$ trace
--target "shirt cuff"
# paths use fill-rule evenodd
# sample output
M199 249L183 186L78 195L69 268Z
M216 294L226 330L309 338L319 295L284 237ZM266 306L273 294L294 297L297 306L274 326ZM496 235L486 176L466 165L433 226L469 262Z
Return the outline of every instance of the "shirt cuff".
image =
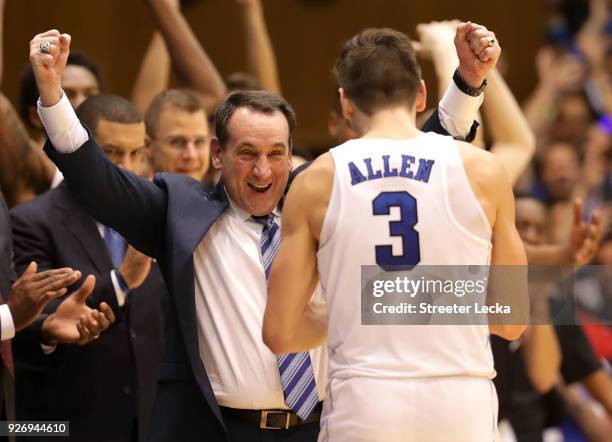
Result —
M59 186L63 180L64 179L63 175L60 170L56 167L55 168L55 172L52 179L51 185L51 189L53 189Z
M123 307L125 305L126 293L126 292L121 289L118 279L116 275L115 270L111 270L111 279L119 307Z
M53 106L43 107L39 97L36 108L51 142L56 150L66 154L74 152L89 139L87 132L81 124L65 93L63 93L60 101Z
M42 343L40 343L40 345L44 355L49 355L53 353L56 350L57 346L58 345L46 345Z
M7 304L2 304L0 307L0 340L3 341L12 339L15 335L15 328L11 312Z
M452 80L439 104L438 113L439 118L442 125L450 135L456 138L465 140L470 133L474 121L476 120L479 109L482 104L484 98L484 94L474 97L467 95L460 90Z

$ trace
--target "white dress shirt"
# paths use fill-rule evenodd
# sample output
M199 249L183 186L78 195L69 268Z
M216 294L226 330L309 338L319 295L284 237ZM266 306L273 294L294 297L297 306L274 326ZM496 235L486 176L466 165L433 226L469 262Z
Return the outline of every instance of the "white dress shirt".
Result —
M60 185L64 178L63 175L59 169L54 164L55 169L50 188L54 189Z
M126 293L121 288L119 284L115 270L111 270L110 274L112 283L118 304L119 307L123 307L125 305ZM104 225L96 222L97 228L103 240L104 238Z
M267 293L266 282L260 248L260 239L263 226L251 220L249 215L231 203L229 208L213 225L194 253L195 299L200 353L218 401L221 405L234 408L255 409L285 408L277 360L262 341L261 332ZM38 101L38 112L54 147L61 153L72 153L88 140L87 132L82 126L64 93L58 104L45 108ZM442 124L452 135L465 138L469 132L483 97L472 98L462 93L452 82L439 105L439 117ZM319 396L323 400L324 394L327 360L321 349L310 352ZM276 222L280 224L280 217L275 213Z
M194 253L195 281L195 295L200 353L217 399L220 405L234 408L253 409L287 408L284 401L277 358L262 341L262 326L267 294L267 287L260 242L263 226L252 220L250 215L239 208L230 199L230 206L213 225ZM320 399L324 397L326 364L320 348L311 352L311 359ZM280 215L275 211L275 220L280 227Z
M11 312L7 304L2 304L0 307L0 340L5 341L13 338L15 334L15 328ZM8 297L8 293L4 295ZM7 300L5 298L5 303Z

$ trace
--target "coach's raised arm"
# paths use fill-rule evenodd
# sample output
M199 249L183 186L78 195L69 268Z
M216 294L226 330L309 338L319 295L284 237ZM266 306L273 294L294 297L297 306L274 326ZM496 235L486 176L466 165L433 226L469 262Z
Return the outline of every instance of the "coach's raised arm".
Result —
M46 153L62 172L71 189L73 195L98 221L120 232L138 249L149 256L159 257L162 249L166 202L166 195L158 186L115 165L107 159L103 152L80 122L61 87L61 78L65 69L70 47L71 38L70 34L62 34L56 29L34 36L30 43L30 59L40 95L38 111L49 137L44 148Z

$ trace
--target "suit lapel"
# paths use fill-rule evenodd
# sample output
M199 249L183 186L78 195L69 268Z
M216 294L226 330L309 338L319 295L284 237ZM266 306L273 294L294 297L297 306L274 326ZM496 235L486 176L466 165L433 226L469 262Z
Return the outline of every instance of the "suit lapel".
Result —
M223 422L221 414L199 353L196 311L195 304L194 266L193 253L210 228L229 205L222 181L220 182L212 193L205 193L199 186L197 192L186 192L185 198L178 206L178 210L172 212L172 221L175 225L174 240L172 244L171 257L168 261L169 271L176 296L174 298L181 329L185 342L188 356L199 384L209 404L221 422Z
M113 268L113 265L103 239L100 234L94 219L72 198L64 184L57 189L62 193L62 197L58 199L57 208L62 214L62 222L74 237L76 242L80 245L89 257L99 273L104 273Z

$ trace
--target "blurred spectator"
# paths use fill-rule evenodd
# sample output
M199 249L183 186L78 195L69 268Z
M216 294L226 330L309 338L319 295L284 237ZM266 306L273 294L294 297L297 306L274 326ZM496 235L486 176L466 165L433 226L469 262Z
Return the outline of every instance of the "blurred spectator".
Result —
M210 143L207 120L201 103L196 96L185 90L170 89L162 92L154 98L145 115L145 124L147 135L146 142L152 161L154 172L167 172L180 173L201 181L209 168Z
M67 183L13 209L11 213L15 251L15 267L19 272L33 259L43 268L70 266L95 274L98 283L89 300L92 304L103 301L110 305L118 320L105 335L83 349L61 345L52 358L41 358L40 351L19 345L15 346L18 377L16 387L22 400L17 404L17 417L23 420L70 420L70 441L144 441L152 412L156 381L164 346L163 334L168 295L157 265L148 257L132 248L118 233L94 220L70 195ZM134 105L120 97L103 94L88 99L78 109L78 119L89 127L110 161L135 174L140 167L145 141L144 124ZM47 313L54 313L56 306L53 302L47 309ZM112 422L112 425L99 425L100 421Z
M604 238L595 260L596 265L589 267L588 272L584 272L575 284L576 298L580 310L579 314L586 334L597 356L603 358L612 364L612 273L609 268L612 264L612 233L608 233Z
M19 109L20 121L10 102L0 92L0 133L4 135L0 140L0 186L5 196L8 206L12 207L58 185L62 181L62 176L42 152L41 147L47 137L36 111L38 93L31 67L28 63L22 75L20 83ZM155 33L144 58L132 95L142 110L155 94L166 88L169 76L169 62L168 55L160 36ZM70 53L61 86L75 109L87 98L100 93L102 86L102 81L99 68L84 54L74 51ZM2 52L3 14L5 2L1 0L0 5L0 81L3 67ZM179 0L169 0L177 9Z
M579 93L582 89L585 77L585 69L575 55L568 53L561 49L556 49L552 47L542 47L536 57L536 64L539 80L538 84L525 104L525 114L534 132L540 141L544 141L549 136L554 123L559 121L560 105L566 96ZM582 118L586 112L583 108L576 111L576 104L570 100L570 105L563 117L567 117L568 111L572 117L582 109ZM573 133L574 138L580 138L581 133ZM559 122L558 126L563 124Z
M340 103L340 99L338 91L336 89L334 99L334 107L329 113L327 125L329 134L333 141L334 146L343 144L345 142L351 139L357 138L356 132L352 129L348 120L342 115L342 111Z
M552 301L552 310L547 306L548 296L534 297L534 289L532 285L532 313L537 316L539 324L530 326L520 343L512 343L496 338L492 340L497 376L494 381L498 390L500 409L500 419L507 419L507 424L501 426L502 440L533 441L543 440L544 428L550 425L560 426L566 436L570 434L570 428L578 434L586 434L594 440L605 440L611 419L605 414L597 413L597 407L605 407L612 394L611 381L594 354L580 326L570 324L574 320L559 317L557 312L559 308L558 301ZM517 228L523 241L530 246L542 246L546 241L547 219L546 208L538 199L525 195L518 195L516 200ZM578 385L570 385L582 381L597 401L592 400L590 394L578 391L585 388ZM574 421L562 417L569 412L577 422L579 426L572 426ZM560 381L558 393L550 390L556 381ZM550 410L562 410L556 412L557 416L551 419ZM553 321L561 322L553 327L549 324ZM559 365L559 350L562 357Z
M565 142L554 142L546 147L540 157L540 174L542 187L542 191L538 195L541 200L552 204L558 202L569 202L581 176L581 165L577 150L573 145Z
M62 87L71 103L75 109L90 96L98 95L102 88L102 80L99 68L83 53L76 51L70 52L65 72L66 76L63 80ZM19 113L22 120L30 130L37 145L42 146L47 137L35 107L39 96L31 66L27 64L21 76L19 98Z

